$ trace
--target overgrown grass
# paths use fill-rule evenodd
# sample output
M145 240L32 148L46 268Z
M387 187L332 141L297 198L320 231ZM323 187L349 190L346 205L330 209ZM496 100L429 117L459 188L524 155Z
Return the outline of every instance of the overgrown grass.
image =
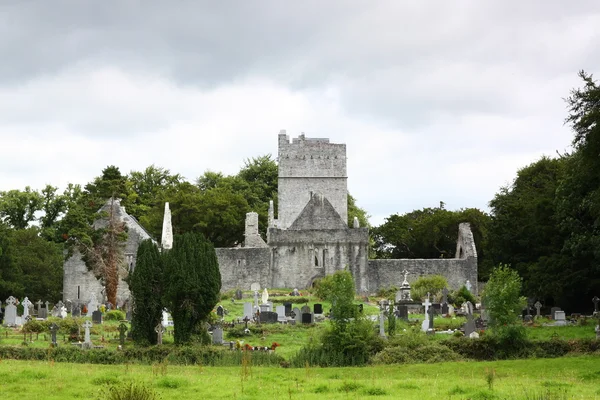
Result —
M537 400L588 399L600 398L600 355L540 360L536 359L487 362L452 362L448 363L383 366L373 366L358 368L308 368L286 369L275 367L252 367L246 380L240 380L242 367L170 366L160 373L151 365L99 365L7 360L0 361L0 392L2 400L35 398L58 399L98 398L109 387L125 387L133 383L159 395L164 399L195 399L200 398L223 399L319 399L374 398L381 399L533 399ZM495 371L493 389L489 385L489 371Z

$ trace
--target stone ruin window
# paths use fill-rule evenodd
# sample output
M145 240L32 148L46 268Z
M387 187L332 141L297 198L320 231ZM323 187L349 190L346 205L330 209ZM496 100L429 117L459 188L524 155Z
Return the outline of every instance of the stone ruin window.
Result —
M314 251L313 255L314 261L314 268L322 268L324 265L324 263L320 263L320 261L319 250L315 248ZM324 249L322 256L324 261L325 254L325 250Z

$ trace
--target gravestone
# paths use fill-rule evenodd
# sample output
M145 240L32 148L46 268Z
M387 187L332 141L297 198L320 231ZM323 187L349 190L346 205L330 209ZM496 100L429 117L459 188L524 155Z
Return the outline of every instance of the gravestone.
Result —
M23 306L23 312L22 316L23 320L26 320L30 313L30 307L34 306L33 305L29 299L27 298L29 297L25 297L21 303Z
M434 319L435 309L432 307L430 307L428 311L429 317L429 325L428 330L433 330L434 328Z
M56 335L59 329L59 327L56 323L52 323L49 328L49 329L51 333L51 343L53 346L57 346L57 342Z
M73 308L72 313L72 317L80 317L81 315L81 310L79 305L75 305Z
M220 305L219 305L216 310L217 315L222 319L224 316L224 308Z
M276 323L278 319L277 312L266 311L265 312L261 312L259 316L259 321L262 323Z
M17 315L17 308L15 304L16 304L17 300L12 296L10 296L6 301L7 304L5 308L5 324L9 326L13 326L16 325Z
M161 322L163 326L164 327L166 328L169 324L169 315L166 309L163 309L162 312L162 322Z
M38 306L38 318L43 319L47 319L48 316L48 312L49 302L42 303L41 300L36 303ZM45 304L45 308L42 308L42 304Z
M471 302L467 301L465 304L466 315L467 321L463 327L465 336L470 337L471 333L475 332L476 328L476 327L473 316L473 306Z
M387 337L386 336L384 328L384 311L382 310L380 311L379 320L379 336L383 338Z
M301 323L302 319L302 315L301 310L297 307L295 307L292 311L291 316L292 314L295 321L297 324Z
M162 345L163 341L163 335L166 331L166 328L161 324L163 323L159 323L155 328L155 332L157 333L157 343L158 345Z
M407 321L408 319L408 306L404 305L398 305L397 308L396 314L397 318L403 319L403 320Z
M566 325L566 319L565 312L563 311L555 311L554 315L555 317L555 323L554 325L558 326L562 326Z
M251 284L250 289L250 290L255 291L259 291L260 289L260 284L257 282L255 282Z
M97 310L92 313L92 322L95 324L102 324L102 312L98 310Z
M276 312L278 316L278 322L287 322L287 318L285 312L285 306L277 306L276 308Z
M429 314L429 309L431 305L429 298L430 294L428 293L427 292L427 297L425 301L421 304L425 307L425 318L423 322L422 321L421 329L424 333L425 332L429 329L429 318L430 312Z
M90 334L90 328L92 327L92 323L88 320L86 320L83 325L85 329L83 347L86 348L91 348L92 344Z
M255 312L259 307L258 300L258 292L256 289L254 292L254 308Z
M550 310L551 317L554 321L556 318L555 319L555 314L557 311L561 311L561 308L559 307L552 307Z
M313 322L313 314L311 313L302 313L302 321L301 319L302 324L312 324Z
M253 317L253 310L252 303L246 302L245 301L244 306L243 317L245 318L252 319Z
M434 310L435 314L440 314L441 312L441 304L437 303L435 303L431 305L431 308Z
M463 327L464 331L464 335L468 337L476 330L476 327L473 316L472 314L467 314L466 319L467 317L467 321Z
M469 280L467 280L465 286L468 291L471 292L472 285L471 284Z
M534 306L536 309L536 317L539 318L541 317L541 311L542 305L538 300L534 305Z
M442 304L446 304L448 303L447 298L449 292L447 288L445 286L442 291L443 298L442 299Z
M262 303L262 304L266 304L267 303L269 298L269 294L267 288L264 288L264 290L261 297Z
M63 313L64 303L61 301L59 301L55 306L53 310L53 311L55 310L56 315L53 315L60 318L65 318L63 317Z
M124 346L125 342L126 333L128 329L127 325L123 323L121 323L118 328L119 332L119 337L120 345L123 346Z
M323 309L322 304L318 303L316 304L314 304L313 311L314 309L314 314L321 314L323 313Z
M306 305L304 305L301 309L301 313L303 314L307 313L311 313L311 312L310 308Z
M599 312L598 305L600 302L600 298L597 297L599 296L595 296L592 300L592 301L594 305L594 314L597 314Z
M266 312L270 312L270 305L268 304L261 304L260 307L261 314Z
M223 344L223 330L221 327L217 327L213 329L212 338L213 345L214 344L218 344L219 345Z
M93 312L98 310L98 304L95 293L92 293L90 299L89 303L88 301L87 312L87 316L89 317L91 316Z
M241 290L239 289L237 289L235 293L235 299L237 300L241 300L243 298L243 294Z
M444 315L448 315L449 313L449 305L447 303L443 303L441 306L441 314Z
M284 305L285 315L289 317L292 311L292 303L288 302L287 302L282 305Z

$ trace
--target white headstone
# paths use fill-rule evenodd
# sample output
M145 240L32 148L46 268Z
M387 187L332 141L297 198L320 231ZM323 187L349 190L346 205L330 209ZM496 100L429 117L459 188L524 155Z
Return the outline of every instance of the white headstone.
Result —
M63 306L62 306L60 310L60 317L63 319L67 317L67 308Z
M421 304L426 307L425 308L425 318L422 324L421 330L424 332L427 332L429 328L429 315L428 311L430 306L431 306L431 303L429 299L430 294L428 292L425 302Z
M287 318L285 314L285 306L281 305L283 306L278 306L276 307L276 311L278 315L278 322L287 322Z
M468 291L471 292L472 285L469 280L467 280L465 286Z
M253 317L253 308L252 303L246 302L244 304L244 318L252 319Z
M251 284L250 289L250 290L255 291L259 291L260 289L260 284L257 282L255 282Z
M269 296L267 289L266 287L263 292L261 300L262 300L262 304L266 304L268 302Z
M93 292L90 297L90 300L88 304L87 311L87 316L90 317L91 317L93 312L98 310L98 303L95 292L94 294Z
M218 327L214 329L212 334L213 344L223 344L223 329L220 327Z
M555 311L555 321L554 325L559 326L566 325L566 318L565 311Z
M92 327L92 323L88 320L86 320L83 326L84 326L85 330L84 337L84 344L91 346L90 329Z
M292 311L294 315L294 319L299 325L301 322L301 310L297 307L295 307Z
M166 309L163 309L162 314L162 324L165 328L166 327L169 325L169 315Z
M29 297L25 297L22 302L21 304L22 304L24 308L22 318L24 320L26 320L29 315L30 307L34 306L33 305L28 298Z
M165 205L162 234L161 241L161 245L163 249L171 249L173 245L173 235L171 218L171 214L168 201Z
M16 304L17 300L12 296L10 296L6 301L7 304L5 308L5 324L9 326L13 326L16 325L17 313L17 308L15 304Z

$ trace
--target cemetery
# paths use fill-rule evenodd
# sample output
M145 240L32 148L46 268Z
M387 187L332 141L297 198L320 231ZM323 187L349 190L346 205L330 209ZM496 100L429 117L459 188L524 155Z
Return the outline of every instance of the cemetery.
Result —
M61 300L11 295L0 301L0 398L46 397L57 398L107 397L112 392L139 392L155 399L158 394L170 398L361 398L371 396L382 398L541 399L600 398L600 294L581 296L562 309L559 302L526 287L518 270L505 263L487 267L484 283L480 278L475 234L469 222L454 223L452 253L446 251L437 258L370 258L373 248L368 226L349 216L345 144L331 144L327 138L290 137L283 131L279 134L278 211L275 219L275 202L268 199L266 231L260 232L258 212L245 212L243 239L231 247L216 248L206 235L193 229L174 235L170 202L163 202L161 241L155 240L114 195L104 199L93 223L84 226L90 236L102 236L94 248L65 234L63 289Z

